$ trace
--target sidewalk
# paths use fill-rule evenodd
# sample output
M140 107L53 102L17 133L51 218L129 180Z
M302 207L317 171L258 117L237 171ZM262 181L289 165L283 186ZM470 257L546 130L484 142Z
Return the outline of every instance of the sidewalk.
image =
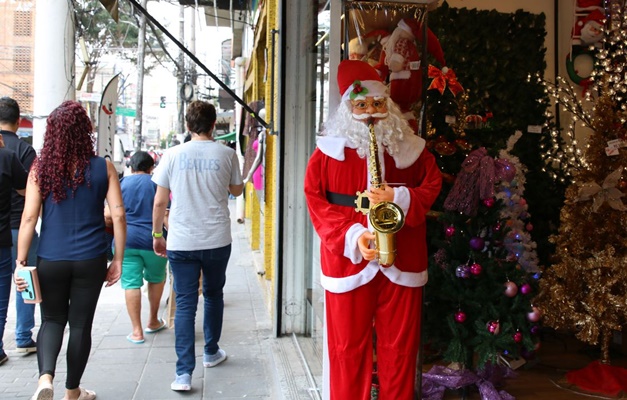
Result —
M266 308L247 237L245 225L236 223L232 217L233 247L227 273L227 283L224 291L225 307L223 331L220 346L228 353L228 360L214 368L203 368L202 303L201 296L196 321L196 367L192 379L192 391L185 393L171 391L170 385L175 375L174 329L168 329L145 336L146 342L137 346L125 340L131 328L124 300L124 292L118 284L110 288L103 288L94 321L92 351L80 386L96 391L99 400L233 399L245 399L294 400L311 398L297 352L291 345L291 337L273 339L271 320ZM15 309L13 296L9 305L9 314L4 336L4 348L10 358L0 369L0 399L30 399L37 386L38 369L36 354L24 356L15 352L14 332L15 322ZM67 329L55 379L55 399L63 398L66 373L65 353L67 338ZM165 302L169 294L167 285L162 300L161 315L165 316ZM146 321L147 298L143 295L142 302L143 321ZM37 310L35 334L39 326L39 307Z

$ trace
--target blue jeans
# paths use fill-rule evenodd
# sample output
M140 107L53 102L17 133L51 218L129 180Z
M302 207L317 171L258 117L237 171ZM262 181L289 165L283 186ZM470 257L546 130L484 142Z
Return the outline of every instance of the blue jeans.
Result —
M16 309L16 323L15 338L17 347L28 347L32 341L32 330L35 325L35 304L28 304L24 303L21 293L16 290L16 295L15 299ZM39 241L39 236L35 231L27 257L27 265L31 266L35 266L37 261L37 252ZM18 229L11 229L12 234L13 246L11 249L12 255L12 260L16 259L18 233ZM13 262L13 269L15 269L15 265Z
M10 295L12 282L13 261L11 255L11 251L10 247L0 247L0 351L3 351L3 344L2 339L7 319L7 314Z
M202 287L204 299L204 307L203 328L205 345L204 346L204 354L215 354L219 349L218 343L221 335L224 307L223 290L226 280L226 270L231 251L231 244L224 247L210 250L186 251L167 251L168 256L173 276L173 286L176 301L175 324L175 349L177 356L176 375L191 374L195 367L195 319L198 303L198 284L201 270L203 275Z

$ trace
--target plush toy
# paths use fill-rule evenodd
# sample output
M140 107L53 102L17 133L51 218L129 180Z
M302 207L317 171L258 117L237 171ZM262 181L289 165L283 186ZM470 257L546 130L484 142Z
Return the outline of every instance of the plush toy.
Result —
M390 97L400 108L406 118L416 133L418 132L418 125L413 110L414 106L422 99L422 76L421 54L417 43L424 43L422 25L418 21L406 18L400 21L383 47L379 61L375 67L384 79L389 79ZM446 64L441 46L436 36L431 30L427 30L427 50L444 69Z
M603 12L596 9L577 21L573 29L572 43L575 45L584 45L588 46L593 45L600 45L600 43L603 38L603 26L606 18Z
M366 57L368 53L368 46L361 37L355 37L349 41L349 59L354 60L366 61Z
M592 11L597 10L602 12L604 10L603 5L603 0L577 0L576 5L576 11L579 12L584 12L588 11L588 12Z

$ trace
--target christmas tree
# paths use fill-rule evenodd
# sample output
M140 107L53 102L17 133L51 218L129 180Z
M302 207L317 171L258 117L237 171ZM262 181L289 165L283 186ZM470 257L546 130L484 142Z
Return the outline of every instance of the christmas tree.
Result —
M444 203L445 211L438 218L444 238L436 244L440 249L431 256L429 270L429 282L427 289L426 333L430 350L441 350L444 360L461 365L464 369L481 370L489 363L496 363L503 354L516 358L523 352L533 352L537 342L539 311L530 305L537 289L537 282L532 275L537 269L537 258L534 254L534 243L528 238L528 225L525 221L529 216L522 194L524 190L524 169L517 160L506 151L498 158L491 157L484 147L471 152L462 165L462 169ZM519 137L510 140L511 147Z
M572 182L566 192L566 200L561 212L560 232L551 239L556 245L556 263L544 273L540 283L541 291L535 303L542 309L545 324L556 329L564 329L574 332L577 338L592 345L601 344L601 363L609 363L609 348L613 331L620 331L627 322L627 242L627 208L622 201L627 185L624 168L627 164L626 140L627 136L627 20L627 10L622 1L613 1L609 4L603 47L596 56L599 66L592 76L593 86L583 97L561 78L554 84L546 82L547 92L572 116L573 122L569 128L569 174ZM582 149L575 139L574 130L582 126L591 130L587 145Z

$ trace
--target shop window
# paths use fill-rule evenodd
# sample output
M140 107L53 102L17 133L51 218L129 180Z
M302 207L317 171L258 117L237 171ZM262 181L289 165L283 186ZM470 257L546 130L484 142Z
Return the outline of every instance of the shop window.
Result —
M14 36L28 37L32 35L32 11L14 11L14 23L13 32Z
M14 54L13 58L14 64L14 72L31 72L31 52L32 52L30 47L19 46L14 48Z

